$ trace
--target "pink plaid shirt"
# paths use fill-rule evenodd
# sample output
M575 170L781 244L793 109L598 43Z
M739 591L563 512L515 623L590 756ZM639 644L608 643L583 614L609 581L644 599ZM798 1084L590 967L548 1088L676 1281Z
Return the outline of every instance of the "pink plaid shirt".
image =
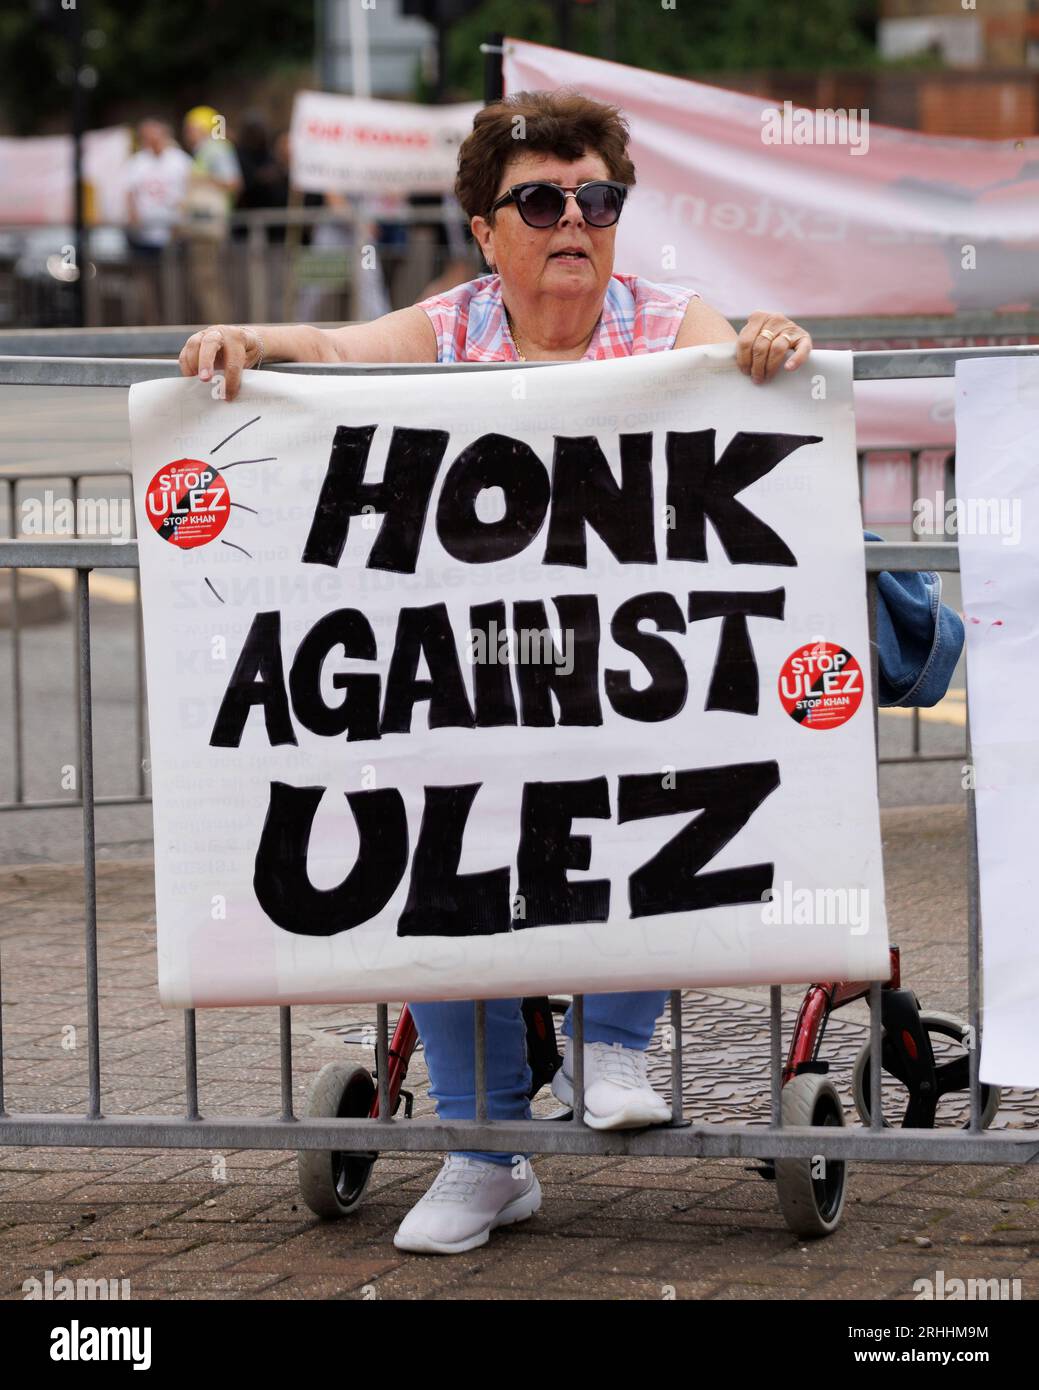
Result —
M672 349L688 304L699 292L686 288L652 282L633 275L614 273L607 287L601 318L583 360L598 360ZM448 363L463 361L492 362L520 360L509 332L502 303L500 276L495 273L483 275L417 304L428 315L437 337L438 361Z

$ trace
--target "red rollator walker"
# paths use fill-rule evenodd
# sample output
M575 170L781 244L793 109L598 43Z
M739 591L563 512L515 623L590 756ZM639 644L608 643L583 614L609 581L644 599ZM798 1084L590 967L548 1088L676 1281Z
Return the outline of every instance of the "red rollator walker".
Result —
M922 1011L917 995L901 984L899 949L890 947L891 978L881 987L883 1124L932 1129L941 1119L939 1108L943 1097L969 1089L969 1025L948 1014ZM869 982L837 982L810 984L800 1006L782 1075L782 1120L784 1127L844 1126L844 1105L820 1055L830 1014L859 999L869 999ZM841 1221L847 1188L847 1161L831 1159L822 1165L807 1157L765 1161L756 1168L762 1177L775 1182L781 1211L789 1228L801 1238L832 1234ZM333 1219L348 1215L362 1203L378 1153L305 1150L297 1155L302 1199L317 1216ZM310 1089L305 1113L310 1118L379 1118L379 1102L375 1074L365 1068L331 1061L319 1072ZM532 1100L549 1084L562 1061L556 1042L554 1015L566 1012L569 999L540 997L523 999ZM419 1037L408 1005L403 1006L389 1047L388 1098L394 1116L403 1101L405 1118L411 1118L414 1095L403 1087ZM852 1078L854 1101L863 1123L870 1124L870 1059L868 1042L857 1055ZM1001 1096L996 1086L981 1086L982 1126L987 1128L997 1112ZM564 1110L541 1123L572 1118L572 1111Z

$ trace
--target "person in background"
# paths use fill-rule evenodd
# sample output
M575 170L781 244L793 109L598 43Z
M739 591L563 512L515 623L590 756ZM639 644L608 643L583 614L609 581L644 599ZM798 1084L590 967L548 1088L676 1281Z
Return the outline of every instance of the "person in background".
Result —
M127 235L141 307L140 323L157 324L164 321L161 287L161 260L171 242L190 175L191 159L174 141L171 127L164 121L150 116L139 123L137 133L139 147L127 163L125 174L127 214Z
M183 212L181 225L186 247L189 280L194 312L203 322L227 318L231 312L222 253L228 235L230 214L235 200L243 188L242 174L236 151L226 134L224 118L212 107L198 106L191 109L184 118L183 137L192 157L191 177L182 207Z
M236 150L242 177L242 187L237 200L237 210L260 210L286 207L288 202L288 169L279 158L276 143L272 140L266 123L258 113L252 111L246 115L238 135ZM284 242L284 226L271 226L266 229L266 241L271 242ZM233 235L236 240L245 240L248 234L245 227L235 229Z

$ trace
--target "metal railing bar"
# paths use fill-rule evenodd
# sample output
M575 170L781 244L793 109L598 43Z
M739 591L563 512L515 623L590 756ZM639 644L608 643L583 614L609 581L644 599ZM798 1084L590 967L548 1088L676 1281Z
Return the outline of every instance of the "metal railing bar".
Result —
M82 809L84 803L80 797L73 799L55 799L0 803L0 812L11 811L70 809ZM146 805L151 803L150 795L127 795L122 796L114 795L94 798L94 806Z
M388 1123L392 1120L389 1101L389 1070L388 1005L380 1002L376 1009L376 1061L379 1122Z
M855 380L908 379L931 377L952 377L955 373L955 364L959 361L996 357L1017 357L1039 354L1039 343L1017 346L1007 346L919 349L913 348L876 351L857 351L853 353L854 364L853 373Z
M913 764L951 762L963 762L965 754L961 751L950 753L926 753L884 756L878 759L878 766Z
M24 800L24 764L22 699L21 634L19 575L17 570L12 569L10 575L12 686L12 750L14 799L16 803ZM17 479L9 479L7 489L8 513L8 525L10 536L14 539L16 531Z
M478 1122L486 1122L488 1109L486 1062L486 1004L484 1000L475 1000L474 1005L474 1067L475 1117Z
M95 842L90 649L89 570L81 567L77 572L77 629L79 686L79 726L82 754L80 771L83 805L85 937L89 1064L89 1095L88 1116L100 1116L100 1065Z
M0 353L49 354L65 356L102 356L177 355L187 337L205 327L206 323L185 323L160 326L96 326L82 329L30 328L0 330ZM835 341L851 343L879 340L984 336L1034 338L1039 336L1039 314L1030 313L1008 316L983 314L952 318L894 319L846 319L808 316L799 320L822 348ZM317 320L313 326L335 328L357 320ZM307 224L321 220L322 209L308 209ZM728 320L738 330L743 326L742 318ZM908 348L918 352L926 349Z
M672 1032L671 1070L672 1105L672 1125L682 1125L684 1118L682 1013L681 1008L682 995L680 990L671 990L670 995L670 1024Z
M0 1145L99 1147L183 1148L229 1147L280 1150L312 1149L423 1152L459 1149L483 1149L512 1154L532 1148L539 1153L625 1154L670 1157L812 1157L822 1152L833 1158L908 1162L1001 1164L1039 1162L1039 1132L985 1130L978 1136L956 1128L925 1130L887 1128L878 1133L859 1127L777 1127L766 1125L700 1123L685 1127L658 1126L639 1131L596 1131L586 1126L541 1120L455 1121L419 1115L405 1123L381 1125L364 1118L324 1119L301 1117L290 1123L265 1117L191 1121L179 1116L86 1117L21 1112L0 1118Z
M881 1006L882 986L880 981L873 981L870 985L869 997L870 1019L870 1130L878 1131L883 1128L882 1101L881 1096L882 1074L881 1058L882 1046L882 1010Z
M0 356L0 385L125 388L143 381L181 377L180 367L175 360L139 358L81 358ZM262 371L317 376L408 376L429 372L509 371L522 367L537 368L556 364L548 362L516 363L512 362L488 363L468 362L451 364L431 363L335 363L265 363Z
M6 1117L4 1079L3 1054L3 1005L4 1001L3 988L2 959L2 950L0 950L0 1118Z
M73 666L74 685L73 698L74 711L80 704L81 675L78 663L74 661ZM76 727L76 739L77 767L83 767L83 753L82 726L77 722ZM78 481L70 479L73 525L75 529L77 511L76 504L78 493ZM73 626L73 643L77 642L77 634Z
M181 376L177 361L164 358L66 357L56 356L0 355L0 385L24 385L125 387L141 381ZM1039 355L1039 344L969 348L909 349L853 352L853 375L855 380L901 379L954 376L957 361L1006 356L1013 357ZM545 362L515 363L419 363L266 363L262 370L307 375L410 375L429 372L510 371L562 364Z
M138 798L146 798L145 758L147 739L144 714L146 699L146 684L143 645L143 612L139 569L135 569L133 578L134 588L134 679L135 698L134 702L135 736L137 751L137 764L136 773Z
M782 1044L782 992L780 986L772 985L770 989L770 1108L771 1126L778 1130L783 1128L782 1113L782 1071L783 1067Z
M585 999L583 994L574 994L572 998L571 1012L572 1034L572 1059L573 1121L576 1126L584 1127L584 1094L585 1082L584 1049L585 1045L584 1008Z
M131 569L138 566L138 541L134 539L126 541L88 538L72 539L18 538L0 541L0 568L49 568L72 569L83 567L94 569Z
M288 1121L294 1121L291 1010L291 1006L279 1006L279 1034L282 1119Z
M22 538L0 541L0 568L121 568L131 569L139 563L139 541L135 539L124 541L87 538L44 539ZM959 571L959 558L955 543L920 541L914 543L902 542L863 542L866 573L877 573L884 570L897 572L924 569L951 572Z
M877 635L878 580L875 573L867 571L867 616L873 709L872 708L875 746L875 759L879 762L880 733L879 716L879 649Z
M196 1011L192 1009L184 1009L186 1118L194 1121L200 1118L198 1103L197 1045L196 1026Z
M15 803L22 801L25 795L23 729L21 621L20 610L19 571L13 568L10 572L11 622L12 734L13 778L13 790Z

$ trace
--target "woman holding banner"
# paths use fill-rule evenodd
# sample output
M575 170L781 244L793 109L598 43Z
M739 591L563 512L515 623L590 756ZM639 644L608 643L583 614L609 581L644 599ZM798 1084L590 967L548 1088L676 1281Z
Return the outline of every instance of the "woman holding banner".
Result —
M316 362L414 362L591 360L735 341L737 367L759 383L804 364L813 346L807 332L781 313L755 312L739 334L694 291L614 272L615 229L636 172L627 153L628 129L620 110L567 90L519 94L480 110L460 151L456 192L490 272L414 306L365 323L327 331L309 326L213 326L189 337L180 356L182 372L205 380L222 371L228 400L237 395L242 370L268 360ZM540 1206L540 1188L530 1165L505 1153L450 1153L432 1187L408 1214L394 1238L399 1249L433 1253L460 1253L485 1243L492 1228L530 1217ZM600 1130L632 1128L670 1121L670 1106L649 1084L645 1054L668 995L656 991L585 996L585 1123ZM962 624L938 599L937 575L881 575L878 641L881 651L881 700L885 703L935 703L944 692L962 641ZM473 1004L456 1002L412 1004L440 1117L469 1120L474 1114ZM489 1119L529 1118L529 1074L520 999L487 1000L487 1107ZM572 1029L566 1016L564 1063L553 1082L553 1092L566 1104L572 1103Z

